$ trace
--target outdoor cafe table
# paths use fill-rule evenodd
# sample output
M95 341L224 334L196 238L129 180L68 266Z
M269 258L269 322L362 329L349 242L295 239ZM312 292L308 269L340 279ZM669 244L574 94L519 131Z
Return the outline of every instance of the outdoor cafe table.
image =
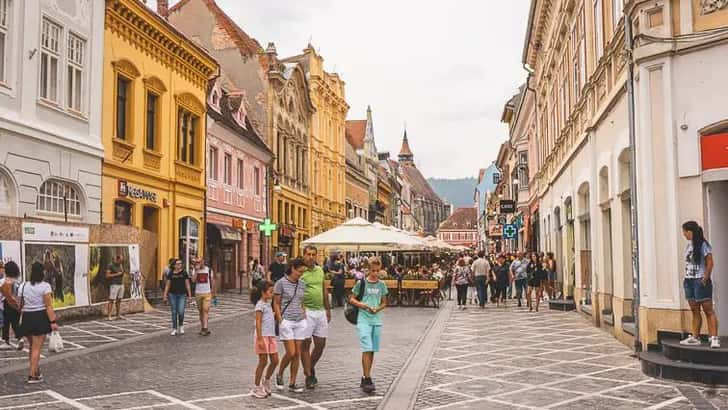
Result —
M418 292L427 299L424 301L431 303L433 307L439 307L436 295L439 288L439 282L436 280L402 280L400 287L397 280L387 279L383 281L389 289L389 305L394 305L403 306L403 300L405 305L414 305ZM352 290L356 281L355 279L346 279L344 287L348 291ZM327 279L326 284L327 288L332 289L331 281Z

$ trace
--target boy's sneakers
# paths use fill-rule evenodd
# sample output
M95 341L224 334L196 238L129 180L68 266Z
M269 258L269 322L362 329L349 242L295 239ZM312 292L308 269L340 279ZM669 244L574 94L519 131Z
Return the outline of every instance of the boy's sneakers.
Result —
M179 328L178 333L180 335L184 335L185 333L184 326L181 325Z
M36 384L41 383L44 381L42 375L39 374L38 376L28 376L27 384Z
M680 342L681 345L692 346L696 346L701 344L700 340L695 337L691 334L685 339Z
M268 394L267 393L262 385L258 386L255 386L251 391L251 395L256 398L260 399L267 398Z
M275 386L278 390L282 390L281 391L285 389L285 385L283 379L284 378L280 375L276 375L276 381Z
M272 395L271 382L271 380L269 379L265 379L262 383L262 387L263 387L268 397Z
M170 334L172 336L176 336L177 334L177 329L173 329Z
M206 328L204 328L200 330L199 335L202 336L208 336L212 333Z
M302 393L305 391L304 387L296 384L290 384L288 388L289 391L295 393Z
M721 347L720 342L720 340L718 336L715 336L710 338L710 348L719 348Z
M361 387L363 391L363 392L368 394L373 393L376 389L374 384L371 378L369 377L364 377L363 379L362 377Z

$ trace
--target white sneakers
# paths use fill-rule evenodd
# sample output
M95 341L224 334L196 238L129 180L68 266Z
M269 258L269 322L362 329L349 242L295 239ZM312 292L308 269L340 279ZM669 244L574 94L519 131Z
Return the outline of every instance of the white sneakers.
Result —
M170 334L172 336L176 336L177 334L177 330L175 329L173 329Z
M691 334L685 339L680 342L681 345L692 346L696 346L701 344L700 340L696 338Z
M690 346L697 346L701 345L701 341L695 337L691 334L685 339L680 342L681 345ZM720 338L717 336L711 336L709 339L709 344L710 348L721 348L720 342Z
M720 340L718 336L715 336L710 338L710 342L709 343L711 348L720 348L721 346L720 344Z
M179 335L184 335L185 333L184 326L180 326L178 332Z
M261 386L255 386L251 391L251 393L254 398L263 399L268 397L268 394L264 387L265 386L259 385Z

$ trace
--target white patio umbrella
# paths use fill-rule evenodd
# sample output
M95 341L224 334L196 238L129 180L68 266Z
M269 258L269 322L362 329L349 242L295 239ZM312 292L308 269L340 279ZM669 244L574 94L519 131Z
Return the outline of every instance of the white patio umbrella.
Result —
M427 243L420 238L415 236L412 236L403 231L401 231L396 228L376 222L371 225L377 228L393 234L398 238L400 246L404 249L400 250L410 250L414 251L419 250L428 250L429 247Z
M385 251L400 250L406 246L403 242L401 237L394 232L381 229L362 218L358 217L346 222L330 230L310 238L302 242L302 246L313 245L323 248L334 248L341 251L359 252L362 251Z

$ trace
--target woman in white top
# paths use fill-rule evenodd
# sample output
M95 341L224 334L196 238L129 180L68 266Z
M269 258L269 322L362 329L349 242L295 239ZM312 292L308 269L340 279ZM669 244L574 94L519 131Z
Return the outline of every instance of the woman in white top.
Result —
M24 283L20 286L19 293L22 315L19 333L28 340L30 352L30 373L27 383L32 384L43 382L42 376L39 371L39 365L41 350L47 335L52 331L58 330L55 313L52 306L52 290L50 284L43 281L44 277L43 265L39 262L34 262L31 267L30 281Z

